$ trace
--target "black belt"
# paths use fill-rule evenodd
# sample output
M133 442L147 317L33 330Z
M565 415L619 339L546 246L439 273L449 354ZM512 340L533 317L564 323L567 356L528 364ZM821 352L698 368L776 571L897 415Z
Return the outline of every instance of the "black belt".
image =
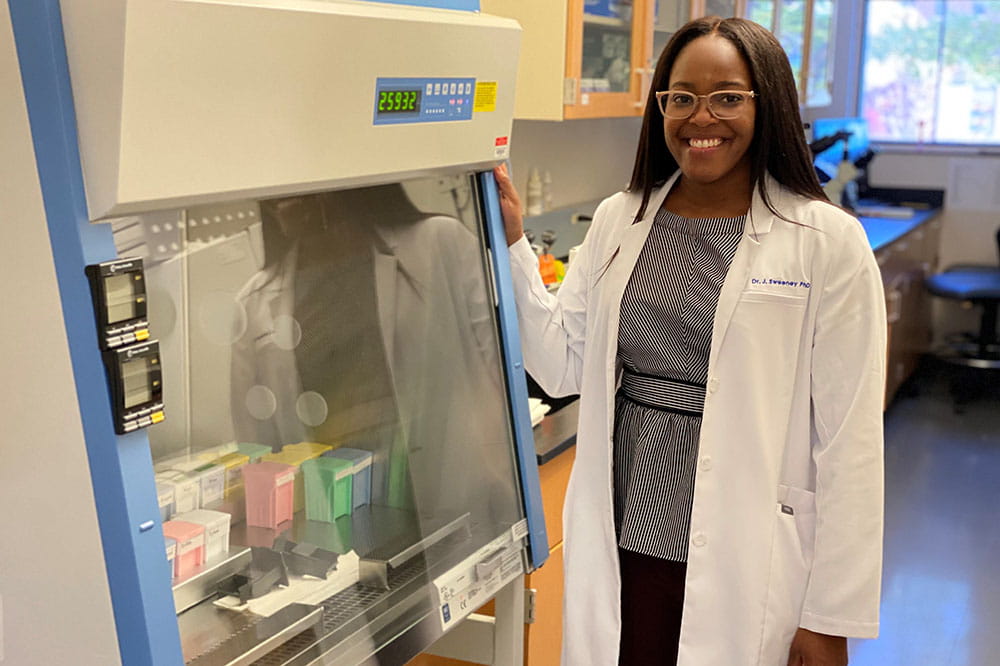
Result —
M630 401L649 408L696 416L702 415L705 398L705 385L701 384L640 373L625 368L619 392Z

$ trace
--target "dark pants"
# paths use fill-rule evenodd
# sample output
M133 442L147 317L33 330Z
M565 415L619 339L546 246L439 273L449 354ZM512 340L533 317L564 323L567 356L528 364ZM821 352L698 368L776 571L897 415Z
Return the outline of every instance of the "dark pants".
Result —
M672 666L676 665L685 585L686 563L666 560L619 549L622 587L621 595L622 625L619 666Z

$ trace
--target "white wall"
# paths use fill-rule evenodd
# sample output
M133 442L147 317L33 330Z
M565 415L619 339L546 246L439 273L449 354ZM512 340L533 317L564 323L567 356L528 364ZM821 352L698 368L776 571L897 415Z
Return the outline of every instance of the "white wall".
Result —
M611 119L583 119L558 122L518 120L514 122L511 144L511 166L515 183L523 200L526 196L527 184L531 168L537 167L542 175L546 169L551 171L553 208L560 208L578 203L603 198L626 187L631 174L641 123L640 118L615 118Z
M12 34L8 2L0 3L0 101L0 207L5 236L0 246L0 261L4 277L0 339L5 343L0 355L0 521L3 531L0 541L0 662L4 666L31 666L67 664L78 666L116 666L120 661L89 472L54 269Z

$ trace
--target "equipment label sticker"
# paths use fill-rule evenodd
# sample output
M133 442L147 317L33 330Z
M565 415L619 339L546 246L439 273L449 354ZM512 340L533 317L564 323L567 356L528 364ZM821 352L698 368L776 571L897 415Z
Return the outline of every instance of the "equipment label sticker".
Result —
M506 159L509 155L509 136L504 136L502 137L497 137L495 141L495 157L498 159Z
M496 106L497 88L498 82L488 82L476 81L473 110L475 112L495 112Z

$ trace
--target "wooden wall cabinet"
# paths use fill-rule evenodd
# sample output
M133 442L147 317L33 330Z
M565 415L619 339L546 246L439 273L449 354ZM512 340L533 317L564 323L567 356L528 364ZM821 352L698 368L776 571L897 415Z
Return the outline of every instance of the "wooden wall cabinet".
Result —
M520 22L523 29L515 106L515 119L551 120L641 116L652 70L652 49L655 0L480 0L483 13L514 18Z
M694 18L704 16L714 15L726 18L737 16L745 16L747 4L746 0L691 0L690 5L691 16Z
M751 17L777 32L793 59L803 103L810 104L827 93L829 57L822 55L829 50L828 22L832 4L827 0L610 0L481 0L482 12L518 19L523 29L515 105L516 119L553 120L641 116L656 60L668 36L691 18L709 15ZM801 27L789 17L801 11L805 8ZM814 44L813 36L816 31L826 36ZM809 94L810 80L818 93Z

